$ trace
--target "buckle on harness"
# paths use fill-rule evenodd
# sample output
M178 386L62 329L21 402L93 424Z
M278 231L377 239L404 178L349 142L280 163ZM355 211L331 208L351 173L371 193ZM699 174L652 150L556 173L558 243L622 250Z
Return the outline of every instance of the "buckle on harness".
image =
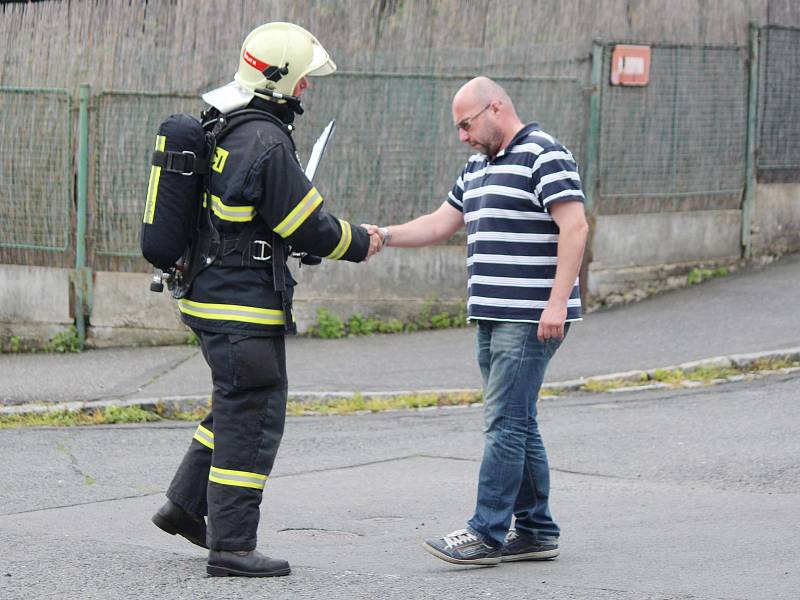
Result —
M253 243L259 245L260 250L259 255L253 255L252 258L253 260L262 261L268 261L272 258L271 254L266 254L266 250L271 248L270 244L263 240L253 240Z
M185 150L179 153L175 152L168 152L166 153L164 169L171 172L175 172L184 176L190 176L194 175L194 169L196 162L196 154L192 151ZM176 162L181 162L183 165L178 166ZM190 169L188 172L184 169L187 167ZM178 157L182 157L182 160L178 161Z

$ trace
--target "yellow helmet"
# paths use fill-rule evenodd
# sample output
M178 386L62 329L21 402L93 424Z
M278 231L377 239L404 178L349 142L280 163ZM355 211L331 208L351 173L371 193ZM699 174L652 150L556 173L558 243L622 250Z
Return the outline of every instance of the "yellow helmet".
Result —
M302 27L290 23L276 22L265 24L253 30L245 39L241 48L239 66L232 83L203 94L203 100L225 113L246 106L255 95L264 98L272 98L254 91L265 88L283 95L291 95L299 81L305 76L323 76L335 72L336 66L325 49L313 35Z

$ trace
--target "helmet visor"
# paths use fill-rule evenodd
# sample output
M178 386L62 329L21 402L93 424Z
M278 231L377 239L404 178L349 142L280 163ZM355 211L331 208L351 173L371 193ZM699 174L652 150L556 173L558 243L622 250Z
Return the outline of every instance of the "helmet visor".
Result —
M305 75L310 76L323 76L331 74L335 72L337 68L335 64L331 59L327 51L315 39L313 44L312 42L312 56L309 68Z

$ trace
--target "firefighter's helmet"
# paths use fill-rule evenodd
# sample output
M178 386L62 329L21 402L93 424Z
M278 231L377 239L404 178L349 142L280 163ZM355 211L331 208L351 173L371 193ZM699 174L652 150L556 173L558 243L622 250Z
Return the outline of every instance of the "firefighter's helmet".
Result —
M283 22L274 22L265 24L253 30L245 39L241 49L238 69L232 83L202 95L204 100L224 113L245 106L256 95L266 98L271 98L255 91L266 88L283 95L291 95L299 81L305 76L324 76L336 71L336 66L325 49L311 33L299 26Z

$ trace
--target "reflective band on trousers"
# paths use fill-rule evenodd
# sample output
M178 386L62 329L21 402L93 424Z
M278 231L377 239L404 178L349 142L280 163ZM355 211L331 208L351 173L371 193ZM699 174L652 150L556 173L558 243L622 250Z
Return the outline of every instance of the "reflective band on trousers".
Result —
M180 312L199 318L214 320L236 321L266 325L281 325L285 324L284 311L277 309L270 309L228 304L217 304L197 302L185 299L180 299L178 304Z
M325 258L336 260L341 259L348 249L352 240L352 233L350 224L346 221L339 219L342 231L341 237L339 242L335 249L327 256Z
M211 466L209 476L209 480L218 484L257 489L263 489L268 476L255 473L242 471L223 469Z
M197 441L207 447L213 450L214 448L214 434L209 430L201 425L199 425L193 437Z
M149 224L153 224L157 194L161 171L161 167L153 165L151 170L143 219L143 223ZM156 137L155 150L164 152L167 137L158 135Z
M315 187L312 187L304 197L286 217L272 230L283 238L290 236L311 214L324 200Z
M234 222L251 222L256 214L256 210L255 206L241 206L227 205L222 202L220 197L211 194L211 209L214 214L222 220Z

